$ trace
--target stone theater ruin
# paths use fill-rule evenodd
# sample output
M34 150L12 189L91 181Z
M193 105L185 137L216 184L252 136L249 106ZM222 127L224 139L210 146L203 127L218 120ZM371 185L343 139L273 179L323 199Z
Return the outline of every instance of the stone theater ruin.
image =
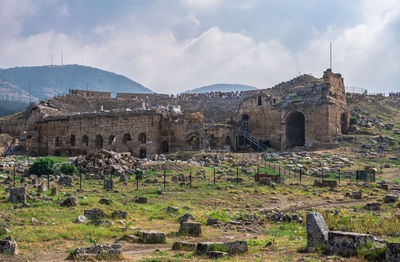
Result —
M333 73L328 69L320 79L309 75L302 75L268 89L252 91L225 93L218 92L206 94L182 94L175 96L156 94L137 94L119 93L113 98L110 93L81 90L71 90L69 94L51 99L30 107L21 115L0 122L0 133L8 133L14 137L22 151L34 156L54 155L71 156L93 152L103 149L122 152L131 152L135 156L145 158L156 154L188 150L264 150L269 147L280 150L298 146L323 146L329 144L336 136L347 132L350 114L347 107L344 83L340 74Z

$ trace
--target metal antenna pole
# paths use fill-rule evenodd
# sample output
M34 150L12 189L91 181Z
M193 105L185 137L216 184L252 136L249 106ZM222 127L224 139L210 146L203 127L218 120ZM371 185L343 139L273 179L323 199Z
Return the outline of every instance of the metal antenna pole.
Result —
M330 42L330 68L332 72L332 42Z

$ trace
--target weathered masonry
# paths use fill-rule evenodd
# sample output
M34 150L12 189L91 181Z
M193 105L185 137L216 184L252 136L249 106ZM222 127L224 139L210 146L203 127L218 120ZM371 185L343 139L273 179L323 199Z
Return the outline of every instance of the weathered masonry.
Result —
M297 146L316 146L329 144L336 136L347 132L349 119L344 83L340 74L334 74L328 69L320 79L307 75L303 75L269 89L265 89L238 93L184 94L176 97L162 94L117 94L116 98L111 98L111 93L80 90L71 90L69 95L54 98L40 103L27 109L24 113L7 120L0 122L0 133L9 133L19 140L21 150L33 155L63 155L70 156L92 152L102 149L124 152L128 151L139 157L147 157L155 154L173 152L184 150L211 150L215 149L234 150L265 150L268 146L280 150Z

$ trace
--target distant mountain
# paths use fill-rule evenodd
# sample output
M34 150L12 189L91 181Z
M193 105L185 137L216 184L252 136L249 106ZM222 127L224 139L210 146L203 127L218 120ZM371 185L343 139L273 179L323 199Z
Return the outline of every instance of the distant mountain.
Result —
M22 101L29 101L29 94L31 91L32 101L36 101L59 95L67 94L70 89L87 89L95 91L103 91L115 93L154 93L151 90L134 81L131 80L124 76L92 67L76 65L60 65L56 66L46 66L20 67L5 69L0 69L0 99L4 99Z
M29 104L30 103L16 101L4 100L0 100L0 117L1 117L24 111Z
M236 84L213 84L215 85L211 85L198 88L192 90L188 90L184 92L187 93L201 93L220 92L225 92L240 91L257 90L257 88L252 86Z

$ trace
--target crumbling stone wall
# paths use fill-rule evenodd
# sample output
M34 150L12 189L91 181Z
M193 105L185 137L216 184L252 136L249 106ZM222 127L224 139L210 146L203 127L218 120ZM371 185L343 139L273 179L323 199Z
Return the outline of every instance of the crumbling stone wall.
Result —
M298 80L294 79L278 87L286 86L286 91L290 90L294 93L280 91L276 86L274 90L268 92L264 92L244 100L240 107L236 120L238 126L243 129L243 124L244 116L248 116L248 129L249 133L263 141L267 141L273 147L277 149L283 149L294 146L300 145L311 145L325 143L330 143L334 138L347 130L349 118L349 112L347 108L343 79L340 74L335 74L328 70L324 72L323 79L308 78L303 76ZM278 93L284 97L272 97ZM309 79L309 83L305 82Z
M321 78L303 75L269 89L237 93L185 94L177 96L158 94L117 94L116 98L111 98L111 93L80 90L71 90L70 94L43 101L39 105L31 107L20 118L0 122L0 132L9 133L20 138L23 149L34 155L73 155L89 153L103 148L114 151L131 151L135 156L144 157L150 155L185 150L234 149L244 141L241 131L245 130L255 138L276 149L283 149L295 146L307 146L330 143L335 137L347 131L350 114L347 106L343 79L340 74L334 74L328 69ZM171 110L170 105L180 105L182 113Z

